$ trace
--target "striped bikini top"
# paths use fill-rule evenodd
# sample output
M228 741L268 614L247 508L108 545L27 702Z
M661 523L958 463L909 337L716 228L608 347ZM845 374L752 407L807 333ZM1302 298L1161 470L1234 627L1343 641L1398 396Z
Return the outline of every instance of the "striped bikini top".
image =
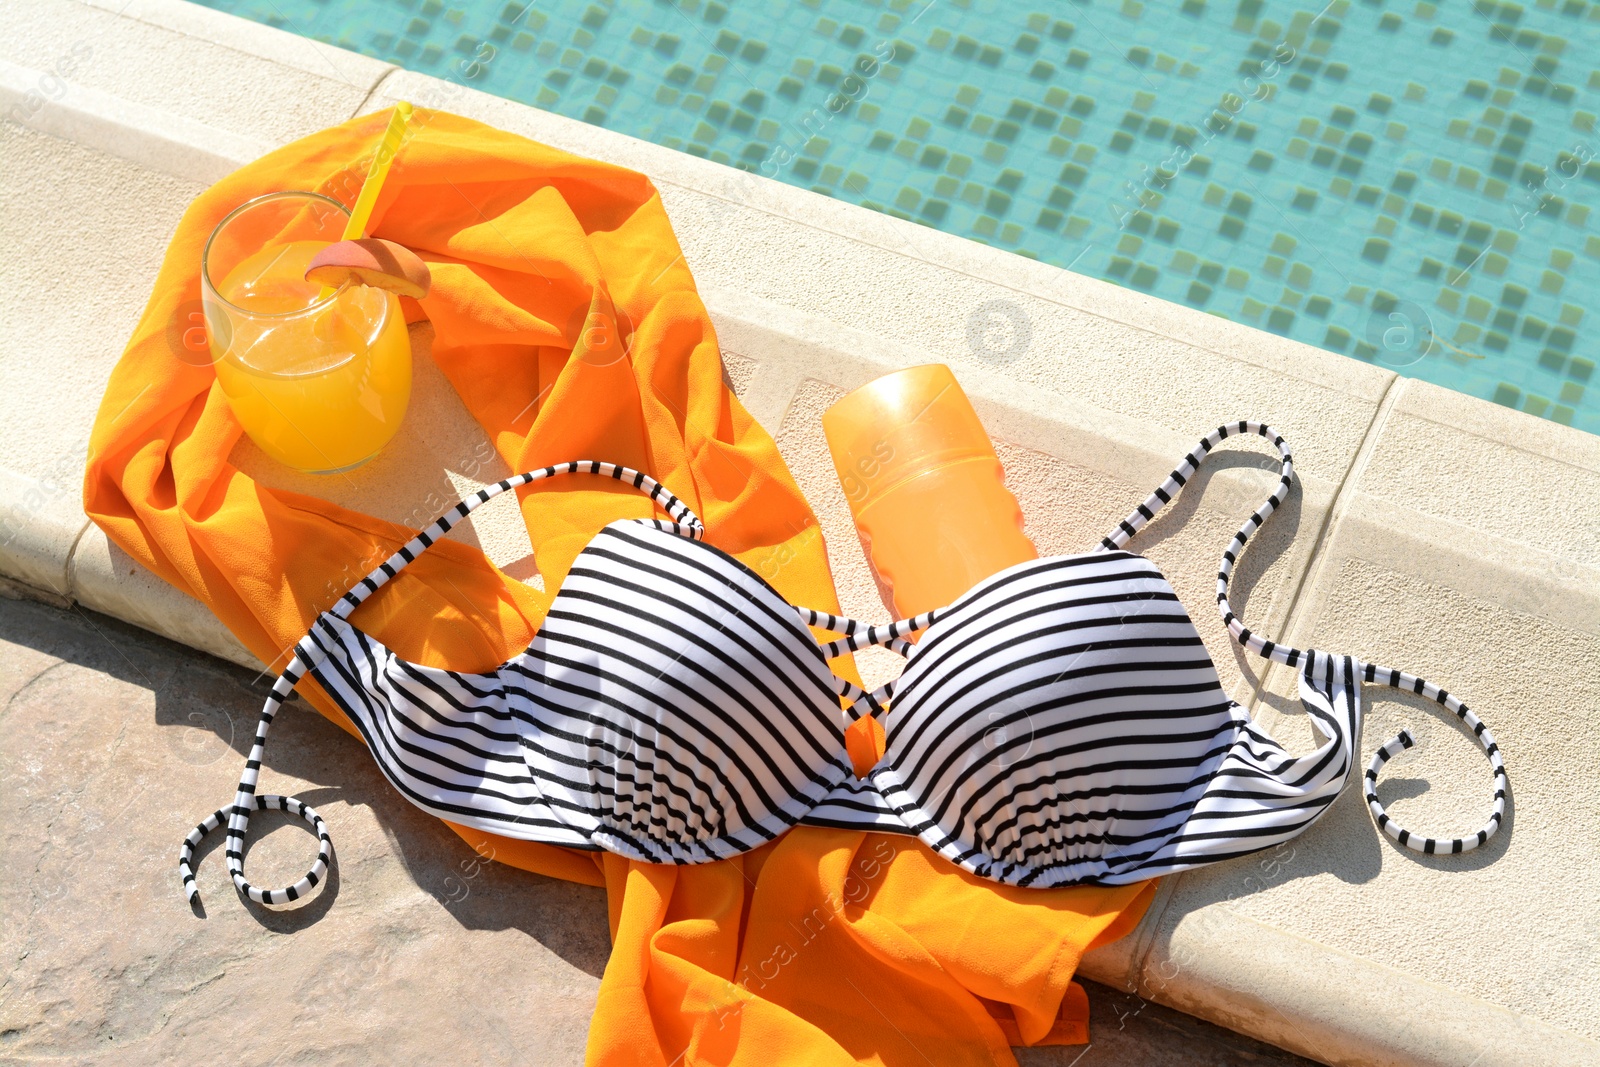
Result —
M186 892L194 900L193 850L206 833L227 822L227 862L237 888L259 903L296 901L325 877L331 845L322 818L297 800L255 792L269 727L282 701L308 671L358 728L384 775L405 798L439 817L496 834L662 863L693 864L738 855L802 824L913 834L953 863L988 879L1021 886L1128 883L1259 851L1290 839L1324 815L1351 775L1360 735L1362 682L1408 688L1452 710L1486 751L1495 777L1492 815L1476 835L1442 840L1409 833L1387 815L1374 790L1380 767L1414 740L1406 731L1377 750L1365 774L1365 799L1379 826L1402 845L1421 852L1462 852L1479 846L1500 828L1508 784L1497 747L1485 726L1453 696L1411 674L1320 651L1295 649L1250 632L1229 606L1228 583L1240 550L1290 492L1290 447L1268 426L1244 421L1217 428L1091 553L1027 561L991 576L946 608L879 626L791 604L740 561L705 542L702 520L646 474L605 462L572 462L509 478L464 500L354 586L302 639L267 700L236 797L188 834L178 865ZM572 472L612 478L648 494L670 518L612 522L580 552L527 651L485 673L466 673L408 663L350 623L351 612L475 508L509 489ZM1227 696L1197 630L1158 568L1124 546L1183 486L1218 442L1242 432L1268 437L1282 453L1279 484L1223 552L1215 602L1233 639L1251 652L1298 669L1300 696L1324 743L1305 755L1290 755ZM261 890L243 877L243 839L252 811L279 807L310 822L321 842L313 870L288 889ZM879 644L907 658L899 678L868 693L830 670L833 656ZM844 731L860 715L885 715L886 753L866 778L857 779L845 750ZM841 636L820 642L811 627Z

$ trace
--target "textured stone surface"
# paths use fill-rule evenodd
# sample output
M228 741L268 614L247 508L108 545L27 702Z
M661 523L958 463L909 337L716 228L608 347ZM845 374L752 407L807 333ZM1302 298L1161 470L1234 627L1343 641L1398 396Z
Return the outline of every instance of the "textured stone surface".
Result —
M51 131L0 127L7 293L0 303L0 402L6 448L0 516L26 511L25 535L0 534L0 571L98 607L242 663L251 659L199 605L141 570L83 523L73 489L105 377L141 308L168 232L214 167L400 96L451 108L568 149L645 170L658 184L722 338L728 379L779 443L819 513L845 604L873 617L882 611L821 446L816 419L831 398L885 369L936 358L953 364L996 439L1039 546L1051 552L1090 545L1211 425L1243 416L1271 420L1295 443L1300 487L1241 562L1237 599L1253 627L1419 669L1466 697L1500 734L1514 784L1510 833L1477 856L1420 860L1383 840L1352 797L1297 843L1295 855L1174 879L1137 933L1084 961L1085 973L1332 1062L1449 1065L1595 1062L1597 963L1594 767L1600 706L1597 440L1189 310L595 128L458 88L171 0L50 0L0 11L0 98L92 30L95 60L49 108ZM0 684L22 690L4 715L6 869L40 873L4 883L6 937L40 939L9 957L0 1055L101 1059L99 1039L148 1037L149 1061L171 1058L160 1034L189 1034L205 1050L240 1027L295 1046L323 1011L333 1043L307 1060L359 1058L358 1045L400 1062L459 1047L493 1062L503 1034L576 1058L605 938L599 895L488 868L454 906L438 904L465 851L446 830L397 806L351 741L308 714L285 715L269 773L337 814L350 888L293 938L284 918L238 915L214 854L202 874L217 915L197 928L164 918L174 836L228 796L240 754L206 738L219 695L179 703L180 677L227 688L173 651L162 676L130 632L90 619L100 666L31 668L50 627L28 615ZM1139 540L1189 604L1232 690L1290 743L1306 735L1284 671L1264 676L1230 648L1210 607L1216 554L1272 482L1265 454L1241 441ZM404 443L350 479L303 484L242 445L232 458L261 478L410 523L437 498L505 473L477 459L482 436L438 376L418 335L418 387ZM1393 764L1384 795L1419 826L1476 824L1488 782L1480 755L1428 709L1380 697L1366 749L1404 717L1422 725L1422 748ZM525 532L509 507L461 530L518 578L531 581ZM378 943L393 955L395 1015L357 990L376 980L352 967ZM261 841L256 862L297 876L306 836L290 826ZM437 1011L457 986L495 1024L468 1035ZM504 971L441 964L506 941ZM93 700L67 683L96 670L123 695ZM241 698L226 729L249 732L260 691ZM98 896L61 874L94 867L109 864ZM434 1028L432 1044L392 1031L407 1014ZM533 973L550 999L505 1002ZM159 991L161 1005L116 999L122 987ZM332 973L333 1008L302 993ZM54 486L55 507L30 503L38 485ZM581 963L570 938L598 937ZM1118 1040L1099 1034L1085 1064ZM1149 1044L1132 1061L1162 1062Z
M275 723L263 788L304 798L335 826L336 868L324 891L300 910L276 911L242 903L228 879L218 837L204 843L198 872L203 914L192 911L178 888L175 851L187 829L232 795L269 680L97 615L0 600L0 786L6 798L0 820L0 926L7 979L0 1005L0 1062L156 1064L178 1062L432 1064L448 1053L476 1063L546 1062L580 1063L594 997L609 950L604 892L483 862L446 827L410 806L384 782L358 743L296 699ZM300 876L314 854L314 840L300 822L264 813L250 840L246 869L264 885L287 884Z
M0 812L0 953L8 978L0 999L0 1063L164 1064L169 1063L580 1064L595 996L608 953L605 892L483 862L447 828L411 807L383 781L358 743L295 699L276 721L262 788L300 796L329 820L337 845L333 874L323 891L298 910L247 906L230 885L216 837L201 847L199 910L184 901L175 872L176 847L192 824L231 795L269 680L94 613L0 599L0 786L6 801ZM1125 1067L1269 1065L1291 1067L1307 1062L1133 996L1092 985L1093 1045L1024 1051L1029 1067ZM247 844L247 870L261 885L287 884L304 872L315 842L299 821L260 813Z
M13 64L39 72L62 70L70 87L62 101L69 105L73 87L106 93L274 147L349 117L391 65L263 26L246 35L216 31L239 22L208 11L187 10L189 5L116 2L98 5L67 0L32 0L3 8L4 58ZM212 40L207 47L195 47L196 37Z
M0 214L0 244L8 251L0 260L0 329L0 396L6 397L6 449L0 465L42 481L58 483L72 499L78 497L88 434L108 375L139 318L177 219L203 185L157 173L107 154L8 122L0 122L0 195L8 209Z
M1600 835L1594 771L1600 748L1600 438L1564 435L1557 445L1533 416L1464 406L1457 395L1425 383L1405 382L1341 498L1315 575L1288 636L1294 644L1343 651L1421 675L1462 698L1495 733L1512 781L1505 829L1481 849L1459 856L1420 857L1376 833L1359 794L1343 796L1324 821L1297 840L1270 877L1229 867L1185 876L1166 922L1211 901L1336 949L1368 956L1589 1038L1600 1038L1594 1010L1600 971L1600 874L1590 846ZM1449 713L1421 697L1370 686L1363 756L1409 725L1419 744L1388 763L1378 790L1393 816L1417 833L1450 837L1475 831L1488 816L1493 782L1485 758ZM1275 667L1259 716L1288 743L1310 747L1310 728L1294 697L1294 672Z

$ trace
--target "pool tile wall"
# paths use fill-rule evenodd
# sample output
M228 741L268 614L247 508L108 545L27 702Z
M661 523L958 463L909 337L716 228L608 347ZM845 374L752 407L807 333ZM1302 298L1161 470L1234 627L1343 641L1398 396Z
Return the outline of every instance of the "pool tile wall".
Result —
M205 0L213 7L1111 281L1600 434L1600 385L1586 296L1600 279L1600 231L1590 213L1600 189L1600 2L1541 0L1529 5L1491 0L1334 0L1324 6L1249 0L1090 0L1035 7L954 0L809 0L783 5L701 0L526 4L517 0ZM1014 325L1004 317L968 325L975 346L1007 346Z

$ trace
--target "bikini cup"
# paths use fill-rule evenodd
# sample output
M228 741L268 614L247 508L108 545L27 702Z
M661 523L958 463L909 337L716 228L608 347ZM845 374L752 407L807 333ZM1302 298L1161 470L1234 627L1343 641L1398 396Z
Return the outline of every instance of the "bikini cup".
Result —
M1493 735L1457 698L1410 674L1319 651L1295 649L1252 634L1232 611L1227 594L1233 567L1246 542L1287 496L1293 475L1290 447L1265 424L1238 421L1213 430L1155 492L1089 553L1028 561L992 576L947 607L881 626L789 604L751 569L703 541L704 526L688 507L644 473L586 460L517 475L467 498L373 571L316 621L269 694L236 797L188 834L178 864L186 893L194 901L193 848L226 820L228 867L238 890L260 903L294 902L325 878L331 845L323 819L296 799L255 793L268 728L282 702L308 670L356 725L385 776L409 801L442 818L497 834L665 863L700 863L744 853L801 824L913 834L951 861L981 876L1015 885L1123 884L1248 854L1291 839L1326 812L1351 774L1361 730L1361 682L1397 686L1433 699L1457 715L1487 754L1496 780L1492 816L1474 836L1442 840L1410 834L1387 815L1374 790L1383 763L1414 742L1407 730L1377 750L1365 774L1365 799L1379 827L1417 852L1463 852L1483 844L1501 825L1508 782ZM570 472L609 477L648 494L671 518L612 522L579 554L528 650L491 671L475 675L408 663L349 623L350 613L477 506L510 489ZM1156 566L1124 546L1184 485L1219 441L1244 432L1269 438L1281 452L1280 484L1233 538L1218 569L1217 606L1235 642L1254 653L1298 669L1301 700L1325 740L1314 752L1292 757L1227 697L1197 630ZM281 808L310 822L320 841L313 870L288 889L262 890L244 879L241 851L251 812ZM831 657L877 644L908 657L901 676L869 693L831 672ZM861 714L884 714L887 753L866 779L856 779L844 749L844 729ZM844 635L820 644L808 626Z

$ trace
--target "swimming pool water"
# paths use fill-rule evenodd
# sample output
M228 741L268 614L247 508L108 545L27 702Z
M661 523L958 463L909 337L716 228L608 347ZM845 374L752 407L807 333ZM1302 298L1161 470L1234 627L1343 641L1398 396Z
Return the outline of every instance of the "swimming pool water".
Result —
M1304 5L1257 0L1091 0L1035 6L950 0L809 0L779 4L705 0L539 3L516 0L204 0L209 5L454 81L1050 262L1600 434L1599 349L1586 304L1600 279L1600 220L1590 212L1600 188L1600 3L1587 0L1342 0Z

